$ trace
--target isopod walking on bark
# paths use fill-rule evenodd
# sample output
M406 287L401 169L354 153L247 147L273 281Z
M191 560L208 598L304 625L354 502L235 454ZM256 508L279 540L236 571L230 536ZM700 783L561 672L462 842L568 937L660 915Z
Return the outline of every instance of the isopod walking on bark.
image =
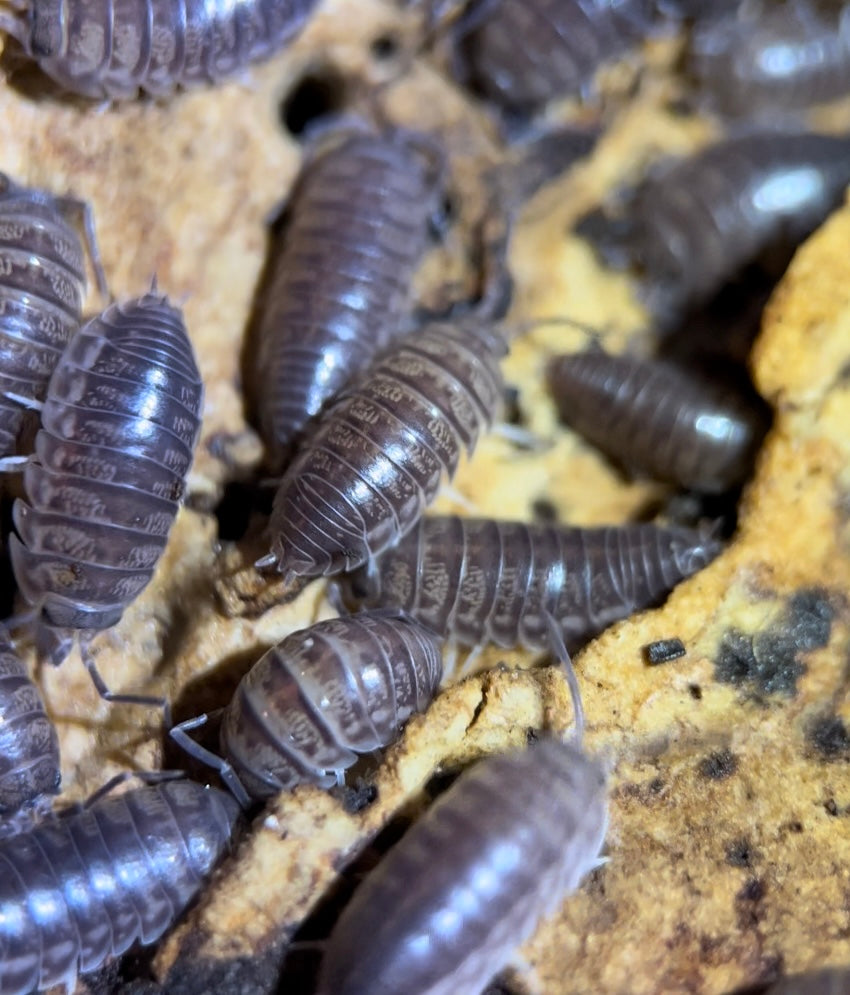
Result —
M167 97L178 87L215 83L275 54L293 39L304 27L319 0L242 0L238 2L189 0L99 0L9 0L10 11L0 11L0 28L15 38L43 72L69 92L101 101L134 98L140 89L154 97Z
M94 971L135 944L151 944L161 937L193 900L219 860L228 851L241 810L229 794L184 780L172 780L120 794L100 797L83 810L46 821L28 832L0 841L0 995L24 995L63 983L72 992L78 975Z
M343 911L328 940L320 969L318 995L479 995L489 979L508 965L516 949L531 935L540 919L552 913L596 865L607 829L606 779L602 766L581 748L579 736L572 742L543 735L526 749L486 758L461 775L365 879ZM579 730L581 708L574 674L569 675Z
M38 406L44 398L48 381L65 346L79 329L86 282L83 245L79 236L82 230L101 293L106 295L106 284L98 252L90 205L69 196L56 196L44 190L22 186L0 172L0 459L14 455L25 409Z
M216 768L238 801L247 809L251 799L261 801L304 782L327 788L340 781L358 756L388 746L411 715L425 709L438 689L443 671L439 637L400 613L378 612L327 620L291 634L262 657L240 683L224 714L220 735L223 760L188 738L187 731L205 722L205 717L178 725L169 733L188 753Z
M442 152L426 135L388 127L381 133L363 128L325 135L307 158L287 205L281 242L272 261L269 285L261 303L256 352L256 399L262 433L274 462L278 463L308 424L343 387L404 331L414 271L428 244L429 220L435 216L444 168Z

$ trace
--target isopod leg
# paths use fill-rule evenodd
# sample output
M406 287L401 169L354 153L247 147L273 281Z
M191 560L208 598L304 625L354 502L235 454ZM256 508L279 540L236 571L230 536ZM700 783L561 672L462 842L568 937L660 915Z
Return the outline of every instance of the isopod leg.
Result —
M131 779L141 780L145 784L156 784L166 781L185 779L185 772L177 770L162 770L160 771L127 771L117 774L92 794L81 806L84 810L91 807L122 784Z
M543 617L549 634L550 650L561 664L570 690L574 711L575 731L576 739L579 743L583 739L584 725L584 713L581 696L576 674L559 626L555 618L549 612L544 612Z
M252 805L252 801L249 795L232 766L223 758L201 746L188 735L188 730L197 728L205 724L208 716L204 714L169 729L169 735L185 753L217 771L221 779L243 810L248 810Z
M93 210L89 203L70 196L56 198L56 203L59 209L64 212L70 221L77 224L84 235L87 248L94 272L99 292L104 300L112 301L109 290L96 235Z
M80 641L80 650L82 659L97 692L103 699L111 703L129 704L157 708L162 711L165 729L172 729L172 719L170 705L165 697L121 693L110 690L99 671L91 654L88 641Z
M0 9L0 31L14 38L26 52L29 52L29 27L26 19L22 14L18 15ZM23 4L9 2L7 6L23 11Z

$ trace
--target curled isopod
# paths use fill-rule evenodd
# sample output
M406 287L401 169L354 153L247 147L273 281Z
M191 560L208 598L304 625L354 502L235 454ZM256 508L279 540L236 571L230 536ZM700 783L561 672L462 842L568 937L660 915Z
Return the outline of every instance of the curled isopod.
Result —
M410 530L436 495L443 475L453 475L463 448L470 455L481 432L492 422L504 394L499 362L507 347L500 334L477 323L465 326L432 325L395 345L367 371L362 380L331 408L284 475L275 498L270 526L273 552L260 563L274 562L287 577L329 575L364 565Z
M443 672L439 637L398 613L379 612L327 620L291 634L262 657L240 683L224 715L221 728L222 761L188 739L184 730L198 723L191 721L170 731L173 738L189 752L219 769L226 783L244 806L250 798L262 800L306 782L328 788L341 779L344 771L357 761L359 755L387 747L412 714L425 710L436 692Z
M390 130L383 134L358 132L327 136L306 161L288 204L281 244L273 259L269 286L261 306L256 353L256 386L259 421L267 446L277 461L323 407L403 329L414 270L427 245L429 220L436 212L443 157L431 140L415 132Z
M578 231L595 243L603 259L613 266L632 267L640 278L642 297L661 323L674 322L688 309L705 303L733 277L768 250L789 252L840 203L850 178L850 137L769 131L730 138L717 143L691 157L660 165L650 177L624 198L624 208L594 213L579 223Z
M552 648L547 616L555 619L568 649L575 650L612 623L658 603L679 582L707 565L722 549L720 541L689 529L645 524L616 527L580 528L446 516L427 516L394 547L383 553L371 568L365 567L341 579L343 599L351 606L395 606L441 635L454 637L460 644L474 647L492 642L504 648L518 646L539 650Z
M199 892L217 862L229 849L240 808L227 793L182 780L173 780L97 800L84 810L45 822L30 831L0 842L0 992L4 995L20 995L62 984L72 992L78 974L93 971L137 943L151 944L161 937Z
M395 846L356 891L331 932L320 970L317 995L480 995L490 977L507 967L515 949L531 935L540 919L551 914L597 864L608 824L604 769L576 744L545 735L523 750L486 758L462 774Z
M123 0L10 0L15 13L0 12L0 28L13 36L44 73L69 92L93 99L121 100L135 97L140 90L158 98L170 95L176 88L217 82L275 54L293 39L304 26L319 0L241 0L235 4L220 0Z
M0 817L5 819L23 810L39 806L48 796L58 793L60 785L59 751L57 734L47 715L38 690L4 629L0 627Z
M770 424L769 408L749 385L736 384L723 376L712 378L659 361L609 355L600 349L555 358L548 366L548 381L561 418L620 465L634 473L706 493L718 493L741 484L749 476L756 453Z
M790 109L802 108L850 94L850 7L844 5L840 13L824 13L810 0L771 6L765 3L746 4L738 11L697 26L691 34L687 57L687 69L693 78L698 98L725 114L747 116L769 112L784 114Z
M67 342L80 327L85 278L83 246L76 227L82 222L101 286L105 291L88 205L69 197L57 197L46 191L20 186L0 172L0 458L14 454L26 406L36 407L43 400L51 374Z
M50 380L33 458L24 471L25 500L16 500L12 516L18 534L10 538L11 561L20 592L34 611L36 641L59 662L68 651L75 629L91 635L117 623L125 609L150 581L179 506L200 427L203 386L181 313L153 291L123 305L113 305L82 328L66 349Z
M505 110L527 113L554 99L587 94L601 66L623 56L665 25L655 14L658 4L649 0L474 0L455 29L456 62L459 75L468 86Z

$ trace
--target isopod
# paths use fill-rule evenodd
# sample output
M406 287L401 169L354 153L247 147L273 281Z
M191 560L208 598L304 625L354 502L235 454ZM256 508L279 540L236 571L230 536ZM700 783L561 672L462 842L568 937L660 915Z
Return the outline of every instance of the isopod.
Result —
M358 133L329 137L307 161L288 204L281 248L276 254L258 328L257 371L257 404L262 434L275 457L286 451L307 425L356 373L364 369L403 327L414 270L427 245L429 218L435 214L441 156L424 135L396 130L383 135Z
M4 628L0 627L0 817L7 818L19 812L39 805L46 796L57 794L60 786L59 748L56 732L46 713L39 691L29 676L25 665L18 655Z
M443 672L439 637L399 614L367 613L324 621L291 634L261 657L240 683L223 716L220 739L224 761L195 744L184 733L199 723L194 719L171 730L171 735L188 752L216 767L241 804L248 806L249 797L260 801L305 782L327 788L341 780L345 770L357 761L359 755L386 747L413 713L424 711L438 689Z
M750 474L755 456L770 422L769 409L754 391L720 377L712 378L660 361L610 355L597 348L579 354L559 356L548 365L549 386L562 419L620 465L635 473L705 493L717 493L740 485Z
M631 266L641 278L644 301L661 323L677 319L686 310L707 302L724 284L768 249L792 249L840 203L850 178L850 139L840 136L769 131L725 139L691 157L664 164L626 197L623 212L594 213L579 224L579 232L594 241L603 259L613 266Z
M481 432L491 423L501 403L504 389L499 362L507 347L500 333L479 323L454 326L435 323L396 344L366 372L361 382L333 406L286 471L276 494L270 524L272 551L259 565L276 564L281 573L291 577L328 575L356 568L368 562L410 530L436 496L443 474L453 475L463 448L470 455Z
M472 89L505 110L520 113L532 112L549 101L569 96L587 95L600 66L623 56L665 25L655 15L656 4L649 0L478 0L471 4L455 29L456 64L461 79Z
M21 186L0 172L0 458L15 454L25 407L35 407L43 400L51 373L70 338L79 329L86 282L82 243L73 222L82 221L102 292L105 287L96 246L89 206L70 197L57 197L43 190Z
M301 31L319 0L244 0L240 2L185 0L98 0L10 0L15 13L0 12L0 28L14 37L45 74L71 93L98 100L134 99L140 89L153 97L167 97L178 87L215 83L277 53Z
M524 750L488 757L462 774L388 854L359 887L332 930L321 965L317 995L479 995L490 978L508 965L515 949L531 935L540 919L551 914L597 864L607 828L606 780L600 763L586 754L579 744L544 735ZM576 716L580 715L579 700L574 697Z
M440 635L453 637L462 645L476 647L489 642L505 648L519 646L536 650L552 648L547 616L555 620L571 652L614 622L659 602L678 583L708 564L721 551L720 541L689 529L642 524L617 527L580 528L447 516L429 516L373 564L342 578L342 596L349 606L396 606Z
M17 534L10 537L11 562L20 592L34 613L36 642L58 663L67 654L76 629L90 636L117 623L126 608L150 581L179 506L199 431L203 386L181 313L154 291L124 304L114 305L85 325L70 343L52 374L42 412L42 426L35 439L35 455L23 472L26 500L16 499L12 515Z
M229 794L184 780L173 780L97 800L84 810L42 823L30 831L0 842L0 923L0 994L22 995L63 983L72 992L77 976L97 969L111 957L118 957L136 943L151 944L162 936L192 901L220 858L228 851L240 810Z
M768 112L784 113L793 108L802 108L850 93L850 9L844 5L843 12L824 16L811 0L798 0L775 8L761 2L754 7L746 4L737 12L696 27L691 35L687 59L688 70L694 79L698 98L725 114L747 116Z

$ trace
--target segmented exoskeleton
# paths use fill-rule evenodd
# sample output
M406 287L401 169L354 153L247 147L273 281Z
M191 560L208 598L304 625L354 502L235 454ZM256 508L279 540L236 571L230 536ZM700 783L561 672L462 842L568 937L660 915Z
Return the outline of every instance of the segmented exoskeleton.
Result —
M676 584L708 564L723 548L718 540L687 529L646 524L617 527L581 528L445 516L428 516L393 548L381 555L371 568L365 567L341 580L343 597L350 606L396 606L441 635L455 637L460 644L473 647L492 642L499 646L549 650L553 645L546 617L555 618L568 648L573 651L614 622L658 603Z
M595 243L605 261L616 267L632 267L640 277L645 300L660 322L675 321L687 309L706 302L731 278L767 250L792 249L838 205L850 180L850 138L837 136L769 131L726 139L688 158L664 164L624 199L624 208L605 213L595 212L578 225L578 231Z
M102 798L83 811L47 821L28 832L0 841L0 994L23 995L64 983L72 991L78 974L95 970L136 943L152 944L175 922L195 896L219 859L229 848L240 807L227 793L179 779Z
M0 13L0 28L13 35L44 72L67 91L94 99L122 100L135 97L140 90L158 98L170 95L176 88L216 82L276 53L294 38L304 26L319 0L211 0L14 0L10 1L17 14Z
M190 741L183 731L198 724L191 720L170 733L188 752L218 768L236 797L247 807L250 798L261 801L304 782L329 787L341 779L345 770L357 761L358 756L388 746L411 715L424 710L436 692L443 672L439 637L399 613L379 612L323 621L289 636L263 656L241 681L233 698L225 710L221 728L222 761Z
M549 363L548 380L553 397L563 420L618 463L635 473L707 493L721 492L741 484L750 474L757 450L771 421L768 408L753 390L746 391L724 378L701 376L660 361L609 355L599 349L558 357Z
M117 623L125 609L150 581L179 506L200 427L203 387L181 313L162 296L153 292L122 305L114 305L84 326L66 349L50 380L33 458L24 471L25 500L16 500L12 514L18 535L10 538L10 555L19 590L36 615L36 638L57 663L67 653L75 630L83 630L90 636Z
M80 326L85 284L84 253L77 227L82 222L101 287L105 292L89 206L70 197L57 197L46 191L20 186L0 172L0 458L14 454L25 407L36 407L44 398L49 379L65 346Z
M291 577L329 575L366 564L410 530L436 495L443 475L453 475L463 448L470 455L481 432L492 422L504 394L499 362L507 347L499 334L477 323L466 326L432 325L397 344L365 374L361 382L329 411L284 475L275 499L271 520L272 552L260 565L275 563L281 572Z
M434 214L442 164L439 153L426 136L392 129L384 134L354 132L324 139L317 151L308 157L288 203L281 245L274 258L270 284L263 301L257 337L256 386L259 421L266 444L277 462L308 424L338 392L403 330L414 270L427 245L429 217Z

